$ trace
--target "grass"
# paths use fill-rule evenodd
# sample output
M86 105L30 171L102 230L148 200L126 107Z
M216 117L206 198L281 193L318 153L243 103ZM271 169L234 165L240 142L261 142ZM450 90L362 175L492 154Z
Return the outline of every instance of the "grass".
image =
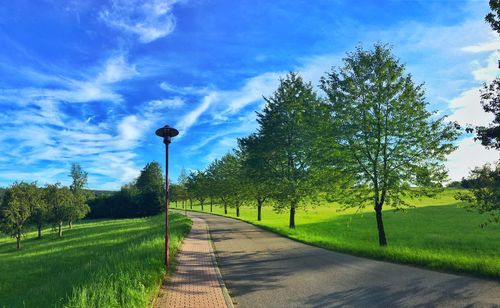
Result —
M22 250L18 252L15 248L15 242L12 238L0 237L0 306L7 307L146 307L156 295L165 274L164 263L164 216L160 215L155 217L132 219L84 221L76 225L70 230L65 230L64 237L59 239L52 230L46 230L42 240L36 239L36 232L29 233L22 241ZM191 228L191 221L183 215L173 214L169 216L170 253L173 257L183 238Z
M486 220L486 216L465 210L453 197L455 190L447 189L435 199L427 198L415 199L410 202L416 207L403 211L394 211L389 208L385 209L383 216L388 243L388 247L382 248L378 246L378 241L375 217L372 209L366 208L356 215L354 209L339 212L339 205L325 203L318 206L298 210L296 216L296 229L291 231L288 227L289 213L275 213L270 206L263 207L262 221L257 221L257 211L255 207L241 207L239 219L252 223L293 239L329 249L379 259L422 266L433 269L491 277L496 279L500 278L500 224L492 224L483 229L479 225ZM214 206L214 213L224 215L222 206ZM235 217L235 209L230 207L228 217ZM193 205L194 210L201 210L199 205ZM209 212L209 206L205 206L205 212Z

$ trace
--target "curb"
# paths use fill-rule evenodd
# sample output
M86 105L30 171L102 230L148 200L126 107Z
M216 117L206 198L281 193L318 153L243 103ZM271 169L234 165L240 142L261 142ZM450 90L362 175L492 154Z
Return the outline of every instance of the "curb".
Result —
M208 236L209 240L210 251L214 265L214 266L219 283L220 287L221 287L226 304L228 308L234 308L234 305L227 288L224 282L219 268L217 262L217 257L215 251L215 246L211 236L210 230L208 225L205 221Z

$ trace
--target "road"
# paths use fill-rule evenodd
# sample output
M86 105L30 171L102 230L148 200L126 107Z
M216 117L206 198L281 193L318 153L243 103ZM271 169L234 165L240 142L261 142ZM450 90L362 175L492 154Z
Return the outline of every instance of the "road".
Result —
M204 219L208 224L215 247L220 271L236 307L376 307L415 306L462 307L466 306L481 307L500 307L500 283L492 281L443 273L402 265L372 260L330 251L300 243L269 232L250 224L233 219L213 215L191 212L189 215Z

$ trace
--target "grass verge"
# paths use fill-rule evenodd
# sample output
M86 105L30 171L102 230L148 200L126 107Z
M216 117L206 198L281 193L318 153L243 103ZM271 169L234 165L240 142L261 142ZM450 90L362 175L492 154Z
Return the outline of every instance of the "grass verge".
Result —
M156 295L165 274L164 263L164 215L154 217L131 219L86 221L76 225L72 229L65 232L63 238L58 238L54 232L45 231L43 239L37 241L35 232L28 233L22 242L22 250L17 253L13 239L5 237L0 237L0 306L9 307L146 307ZM173 214L169 216L170 253L173 258L184 237L191 229L191 221L183 215Z

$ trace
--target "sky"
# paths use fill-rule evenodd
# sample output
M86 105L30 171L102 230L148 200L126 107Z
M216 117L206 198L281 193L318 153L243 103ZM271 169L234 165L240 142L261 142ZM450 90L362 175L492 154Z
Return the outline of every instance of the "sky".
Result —
M479 88L499 75L500 39L483 20L489 10L487 1L423 1L257 0L136 0L34 1L17 0L1 2L0 10L0 187L5 187L18 180L68 184L71 163L79 163L88 174L89 188L114 190L135 179L146 163L156 160L164 166L164 144L153 132L159 127L169 123L181 132L170 144L170 178L176 180L181 170L201 169L233 148L238 137L246 136L257 129L256 114L263 106L263 96L269 96L278 86L280 76L295 70L317 87L320 77L333 67L342 65L342 58L359 44L368 50L377 42L388 43L416 82L424 83L429 108L462 124L485 125L493 118L482 111L479 101ZM466 176L471 168L499 159L499 152L486 150L469 135L463 135L457 142L459 148L449 156L446 164L452 181Z

